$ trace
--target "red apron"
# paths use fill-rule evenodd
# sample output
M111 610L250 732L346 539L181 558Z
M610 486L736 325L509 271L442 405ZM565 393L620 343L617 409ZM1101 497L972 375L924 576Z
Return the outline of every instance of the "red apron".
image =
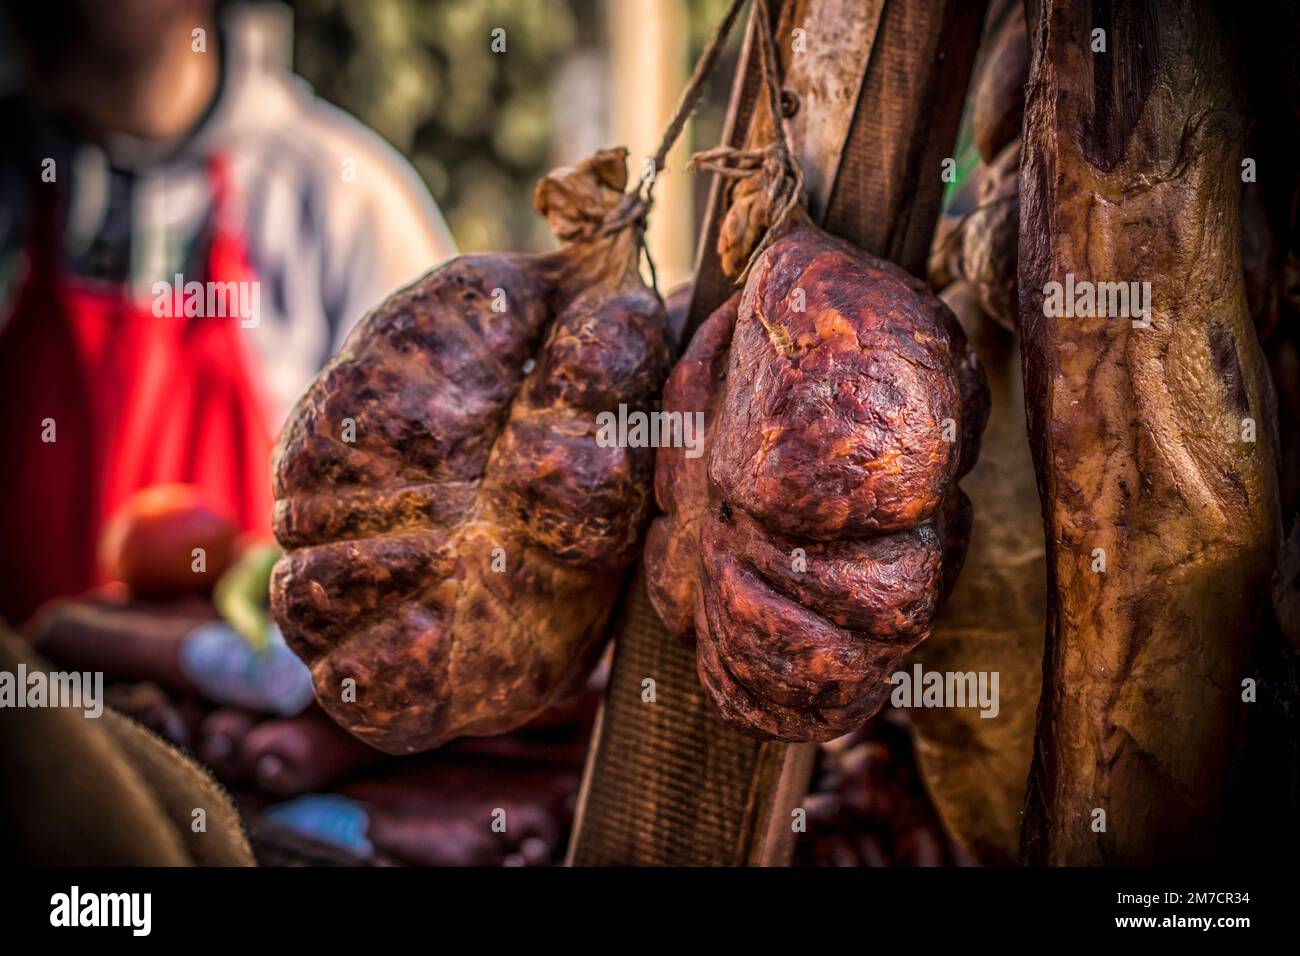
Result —
M53 186L37 185L28 273L0 335L0 403L10 448L18 453L0 468L0 617L17 626L48 597L76 594L97 583L96 548L103 523L132 491L164 481L198 484L247 531L269 531L271 433L253 372L250 337L239 316L155 316L153 302L136 302L124 286L84 281L63 272ZM232 203L225 162L214 158L209 169L214 212L203 275L183 277L185 282L250 282L255 279L231 215Z

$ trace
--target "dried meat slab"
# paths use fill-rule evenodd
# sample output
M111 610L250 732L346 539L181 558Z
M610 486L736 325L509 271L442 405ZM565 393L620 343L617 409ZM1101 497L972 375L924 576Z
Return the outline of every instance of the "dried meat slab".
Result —
M1245 126L1231 42L1210 2L1081 5L1050 0L1037 5L1021 174L1020 317L1030 437L1045 511L1049 593L1044 685L1023 836L1027 862L1054 865L1141 865L1207 858L1223 847L1222 824L1253 634L1268 611L1270 578L1279 532L1274 395L1247 308L1238 217ZM1145 321L1088 307L1063 316L1046 298L1063 284L1086 290L1098 283L1148 290L1150 311ZM1095 27L1106 27L1110 50L1103 58L1079 39Z
M887 680L904 654L927 636L942 595L959 564L971 515L955 481L973 464L987 410L987 389L953 315L918 280L801 220L759 254L744 288L702 325L666 385L663 410L705 417L704 455L693 458L682 448L659 449L655 492L665 515L652 524L645 561L649 595L669 631L697 639L699 678L723 717L752 737L790 741L829 740L859 725L877 710L889 691Z
M273 611L291 647L311 666L318 701L336 721L373 746L396 754L428 749L456 736L496 734L519 726L580 687L601 649L607 622L650 515L653 450L602 442L597 420L606 411L653 411L670 364L671 336L662 303L638 276L638 227L626 222L624 151L605 151L576 167L557 170L537 187L537 206L564 244L557 253L460 256L394 295L365 319L298 402L277 449L275 530L287 553L274 571Z

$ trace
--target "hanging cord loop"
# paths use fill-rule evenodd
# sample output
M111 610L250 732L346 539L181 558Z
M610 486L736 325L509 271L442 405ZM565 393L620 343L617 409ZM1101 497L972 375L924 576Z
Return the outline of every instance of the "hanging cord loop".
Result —
M725 271L739 283L745 280L753 263L776 237L803 200L805 179L801 164L793 154L782 120L780 66L767 0L756 0L755 16L760 21L759 36L760 68L766 95L767 117L770 121L771 140L766 146L742 148L720 147L695 154L688 168L711 172L733 181L731 198L734 202L728 215L746 219L743 224L725 223L719 244ZM756 191L760 194L750 198L742 212L735 203L737 187L745 180L752 180L751 192ZM734 246L750 244L746 237L761 229L764 235L753 244L750 252ZM741 257L744 261L743 269L739 268Z

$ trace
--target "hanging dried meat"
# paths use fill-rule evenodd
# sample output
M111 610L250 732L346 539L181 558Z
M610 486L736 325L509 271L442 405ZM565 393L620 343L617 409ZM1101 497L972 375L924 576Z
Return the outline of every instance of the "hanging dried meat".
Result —
M927 636L943 591L954 581L970 523L969 505L955 483L973 465L987 409L987 391L953 315L917 278L816 228L798 207L798 171L779 141L739 157L727 216L720 231L719 254L729 275L748 268L745 286L701 326L665 387L664 412L704 416L703 453L693 458L684 447L659 449L655 494L666 515L654 523L646 545L647 585L651 599L669 631L696 639L700 680L724 719L751 736L788 741L830 740L861 724L877 710L889 691L888 679L904 654ZM734 158L722 152L703 159L724 165Z
M957 283L940 293L961 322L988 378L991 402L989 421L982 437L980 460L961 484L975 506L970 550L959 582L937 617L932 634L909 658L928 672L997 675L993 707L918 707L906 711L915 731L917 760L927 789L951 836L981 863L1011 865L1018 859L1021 821L1041 683L1046 603L1046 579L1041 515L1027 435L1018 343L1013 335L981 313L976 292L967 283Z
M1269 583L1279 531L1273 395L1248 311L1240 251L1241 162L1245 126L1229 41L1209 0L1169 7L1154 3L1092 5L1043 0L1033 21L1033 67L1026 110L1020 244L1021 322L1030 435L1046 517L1049 612L1043 698L1025 818L1025 856L1030 863L1082 865L1167 863L1209 856L1223 845L1222 820L1251 641L1269 606ZM1103 28L1110 46L1103 57L1081 38ZM1068 312L1060 310L1062 288L1076 290ZM1126 315L1118 292L1131 299Z
M564 245L555 253L475 255L456 258L395 295L368 316L298 402L277 450L275 529L287 553L276 568L272 586L274 612L291 647L310 664L319 702L334 719L370 744L396 754L430 748L459 735L489 735L517 727L583 685L650 512L652 450L599 440L598 414L653 411L670 362L670 334L662 302L638 275L643 199L626 194L625 150L609 150L550 174L537 185L536 206Z

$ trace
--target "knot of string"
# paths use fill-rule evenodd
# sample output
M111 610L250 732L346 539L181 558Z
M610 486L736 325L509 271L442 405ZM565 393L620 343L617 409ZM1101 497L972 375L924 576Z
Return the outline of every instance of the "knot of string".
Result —
M689 168L712 172L730 180L739 180L756 175L762 176L764 207L768 220L764 236L750 253L745 267L735 281L743 282L754 262L774 239L802 200L805 180L801 165L791 150L782 119L780 68L767 0L755 0L759 39L760 66L772 128L772 141L765 146L744 148L721 147L697 153L692 158Z

